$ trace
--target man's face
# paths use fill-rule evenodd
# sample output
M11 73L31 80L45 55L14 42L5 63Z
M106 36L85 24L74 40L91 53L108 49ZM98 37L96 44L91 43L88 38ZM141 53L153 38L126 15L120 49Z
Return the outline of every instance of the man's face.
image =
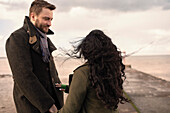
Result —
M42 10L38 16L35 16L35 24L34 22L35 27L36 27L41 31L45 33L47 33L49 29L50 25L51 27L51 22L53 18L53 13L50 9L44 8L42 8Z

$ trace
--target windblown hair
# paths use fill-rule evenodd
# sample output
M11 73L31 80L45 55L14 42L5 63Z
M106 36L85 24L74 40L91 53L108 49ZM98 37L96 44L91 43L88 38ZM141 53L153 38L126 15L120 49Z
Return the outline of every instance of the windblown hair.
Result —
M76 57L79 58L85 57L84 58L88 63L90 67L90 74L89 78L91 82L92 87L95 89L97 97L103 102L106 108L116 109L118 107L118 103L122 103L126 101L128 101L123 95L123 78L126 79L124 71L125 67L122 62L121 52L117 49L116 45L114 45L109 37L104 34L101 30L94 30L89 33L79 45L75 48L74 53L75 54L79 53L80 54Z
M31 5L30 9L29 10L29 18L32 12L33 12L37 15L39 15L42 10L42 8L47 8L51 10L55 10L56 9L55 5L53 5L51 4L46 1L42 0L34 0Z

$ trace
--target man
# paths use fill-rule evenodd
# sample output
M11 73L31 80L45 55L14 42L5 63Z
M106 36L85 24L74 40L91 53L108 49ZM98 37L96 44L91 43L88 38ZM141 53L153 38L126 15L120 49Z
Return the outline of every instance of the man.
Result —
M6 43L6 51L10 66L13 74L14 84L14 88L13 92L14 100L16 107L18 113L46 113L51 112L51 113L55 112L63 106L63 93L55 88L55 83L60 83L60 81L51 53L56 49L50 40L46 35L54 33L48 28L51 26L51 22L53 18L53 10L57 7L43 0L36 0L32 2L30 9L29 17L26 16L25 18L23 27L17 30L11 34Z

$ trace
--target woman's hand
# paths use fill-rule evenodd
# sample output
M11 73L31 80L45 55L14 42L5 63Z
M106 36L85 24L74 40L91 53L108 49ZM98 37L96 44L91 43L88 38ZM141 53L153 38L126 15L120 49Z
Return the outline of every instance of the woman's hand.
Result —
M60 91L64 91L65 93L65 90L62 86L64 85L60 83L61 84L57 83L54 85L58 88L59 88Z

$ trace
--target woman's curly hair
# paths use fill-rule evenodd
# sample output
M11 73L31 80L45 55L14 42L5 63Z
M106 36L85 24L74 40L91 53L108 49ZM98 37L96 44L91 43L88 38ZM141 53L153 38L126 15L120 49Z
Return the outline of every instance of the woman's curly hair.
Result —
M122 77L126 78L125 75L124 71L125 67L122 62L121 52L117 49L116 45L114 45L109 37L104 34L101 30L94 30L89 33L77 47L74 52L79 53L79 57L78 58L84 57L84 58L88 63L90 67L90 74L89 78L91 82L92 87L95 89L97 97L103 102L106 108L116 109L118 106L118 102L123 103L123 101L128 101L123 95L123 79Z

